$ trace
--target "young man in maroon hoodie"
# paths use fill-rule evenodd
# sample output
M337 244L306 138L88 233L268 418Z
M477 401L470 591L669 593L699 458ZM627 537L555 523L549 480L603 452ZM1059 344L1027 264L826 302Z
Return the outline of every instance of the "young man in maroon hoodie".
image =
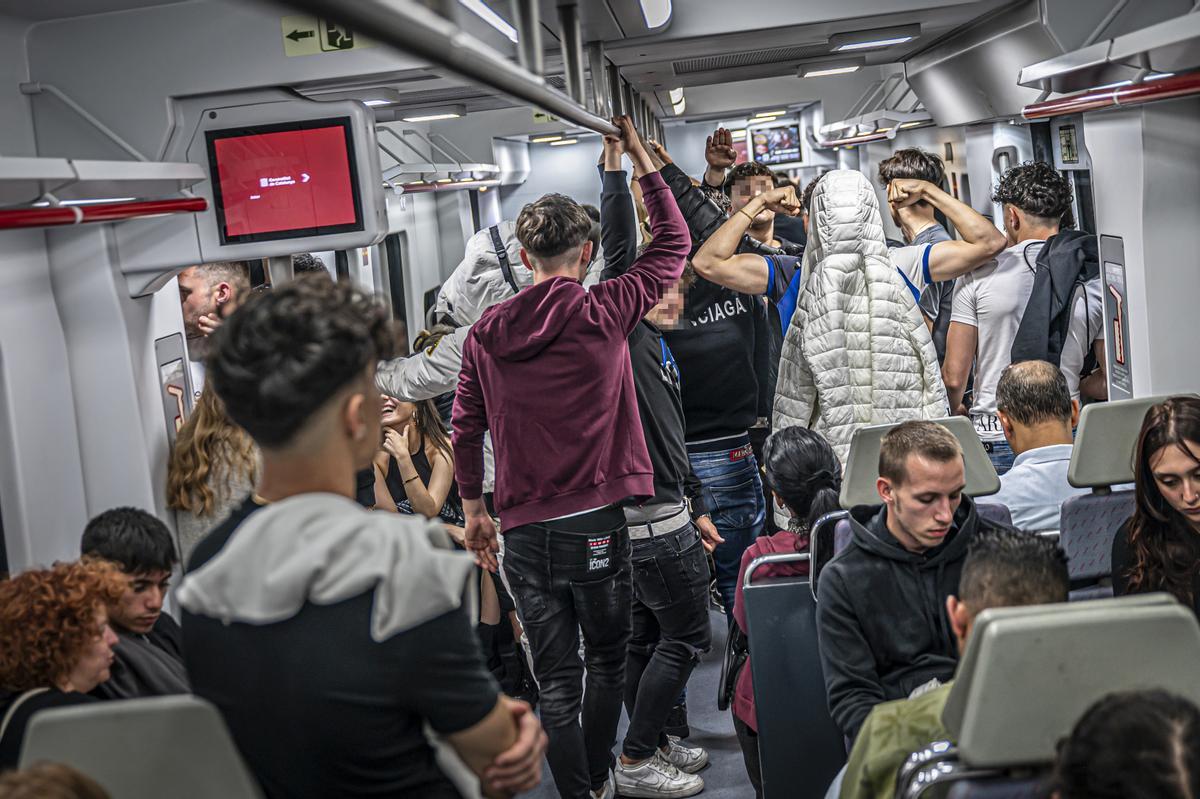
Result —
M574 799L612 796L612 749L621 708L631 606L630 545L620 501L654 496L653 473L641 426L628 351L627 337L681 273L691 244L688 231L672 195L653 166L628 118L615 120L641 186L655 239L625 274L585 290L580 282L592 257L591 220L578 203L554 193L524 207L516 222L522 260L534 272L534 285L484 312L465 342L453 417L456 475L467 519L466 541L482 565L496 571L497 533L482 500L483 433L491 431L496 457L495 504L505 536L502 574L515 600L529 643L541 695L543 724L550 738L548 758L560 795ZM577 654L580 629L585 645L587 691L583 691L584 665Z

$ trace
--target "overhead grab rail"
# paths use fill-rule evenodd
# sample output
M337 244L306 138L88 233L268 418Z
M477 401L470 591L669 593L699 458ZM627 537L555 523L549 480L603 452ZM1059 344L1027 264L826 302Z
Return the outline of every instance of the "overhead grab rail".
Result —
M835 147L854 145L894 138L900 129L934 124L932 118L910 87L902 74L895 73L871 85L855 103L846 119L821 126L819 132L822 136L843 132L840 138L821 139L814 142L817 147L827 149Z
M1200 73L1186 73L1151 82L1137 83L1120 87L1080 93L1028 105L1022 111L1023 118L1027 120L1043 119L1109 108L1132 106L1160 100L1170 99L1200 94Z
M174 199L99 203L87 205L66 205L0 210L0 229L32 228L80 224L96 222L109 222L179 213L194 213L206 211L209 203L203 198L190 197Z
M411 0L289 0L281 5L303 10L322 18L328 18L361 31L365 34L452 72L473 83L485 86L519 101L539 108L562 119L601 134L617 134L617 130L610 122L590 112L579 103L548 85L543 78L512 62L435 12ZM525 3L525 11L531 11L534 3ZM522 50L524 60L532 60L529 53Z

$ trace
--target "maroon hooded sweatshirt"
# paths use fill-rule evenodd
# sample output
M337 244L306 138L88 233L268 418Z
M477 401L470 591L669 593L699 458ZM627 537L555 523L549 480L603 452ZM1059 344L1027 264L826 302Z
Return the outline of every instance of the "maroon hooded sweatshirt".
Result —
M543 281L486 310L474 325L463 346L462 366L453 411L453 445L458 489L463 499L477 499L482 493L484 432L490 429L496 460L494 502L505 530L653 494L653 472L641 426L626 339L645 314L657 304L666 286L680 278L690 247L689 231L672 195L657 171L639 179L654 238L626 274L585 289L579 282L560 276Z

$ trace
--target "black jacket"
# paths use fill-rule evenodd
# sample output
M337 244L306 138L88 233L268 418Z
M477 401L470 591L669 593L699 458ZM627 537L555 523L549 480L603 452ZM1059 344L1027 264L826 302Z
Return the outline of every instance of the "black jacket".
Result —
M994 524L978 517L972 500L964 496L955 518L952 534L938 547L920 554L908 552L886 529L886 506L859 506L851 511L853 542L822 569L818 582L817 622L823 668L831 714L843 733L853 739L875 704L908 697L912 690L935 678L944 682L952 678L958 659L957 644L945 613L945 597L956 594L969 542L977 530Z
M1012 363L1028 360L1042 360L1059 365L1064 344L1067 338L1072 314L1073 299L1085 282L1099 276L1099 258L1097 236L1074 230L1064 230L1047 240L1037 257L1033 287L1010 352Z

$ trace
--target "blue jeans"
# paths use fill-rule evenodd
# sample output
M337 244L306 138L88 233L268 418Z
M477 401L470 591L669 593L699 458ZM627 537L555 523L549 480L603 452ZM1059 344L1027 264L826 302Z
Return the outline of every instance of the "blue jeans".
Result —
M986 441L982 442L994 467L999 475L1003 475L1011 469L1015 460L1015 456L1007 440L1003 439L996 441Z
M695 451L699 449L709 449L710 445L689 444L688 456L695 475L703 485L703 491L713 523L724 540L713 552L717 586L728 620L732 620L736 584L742 555L762 530L766 510L758 464L751 450L748 436L728 441L734 448L711 451Z

